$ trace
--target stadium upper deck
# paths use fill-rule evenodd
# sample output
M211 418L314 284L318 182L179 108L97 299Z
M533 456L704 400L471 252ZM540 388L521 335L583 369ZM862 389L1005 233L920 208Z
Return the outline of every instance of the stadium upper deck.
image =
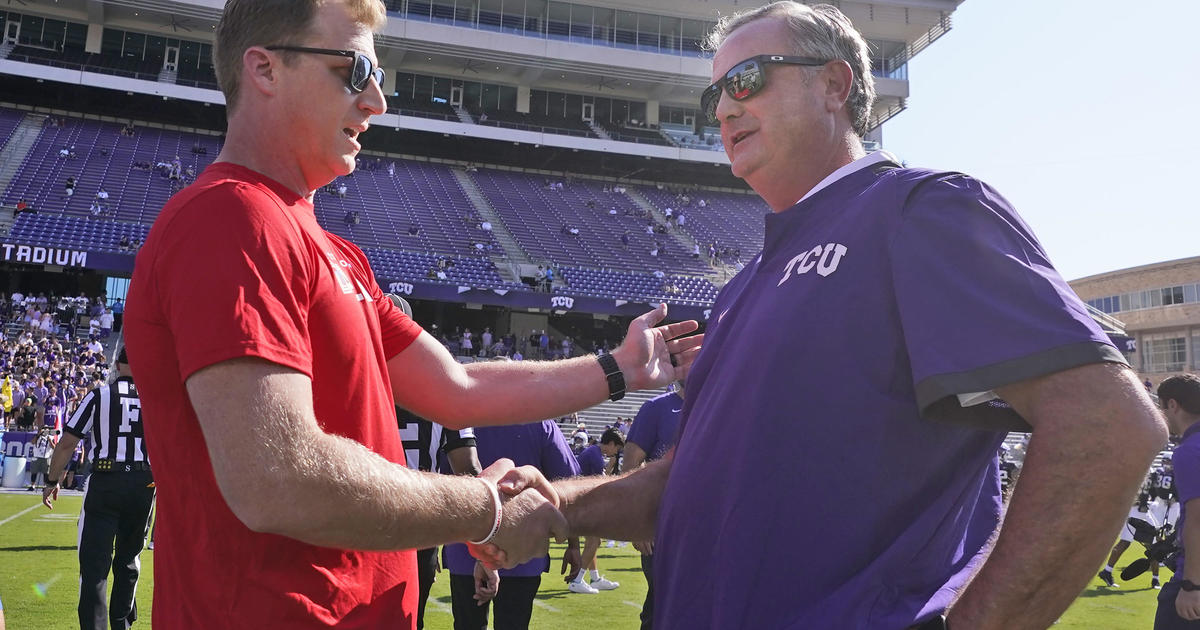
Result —
M374 121L377 128L420 130L438 135L713 164L728 163L712 130L703 128L697 108L698 95L709 82L710 63L701 49L702 38L719 16L747 6L731 0L686 0L561 2L557 0L388 0L389 22L378 38L380 63L388 70L392 110ZM0 79L21 77L208 104L224 104L211 73L211 36L223 4L220 0L60 0L52 4L10 4L0 11ZM871 140L880 140L878 125L903 110L908 93L907 60L949 29L951 14L962 0L843 0L837 4L872 42L879 95Z

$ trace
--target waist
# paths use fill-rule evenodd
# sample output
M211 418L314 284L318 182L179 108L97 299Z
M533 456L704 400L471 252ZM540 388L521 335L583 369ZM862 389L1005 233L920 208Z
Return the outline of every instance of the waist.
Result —
M100 473L107 472L124 472L147 471L151 470L149 462L120 462L107 458L93 460L92 471Z

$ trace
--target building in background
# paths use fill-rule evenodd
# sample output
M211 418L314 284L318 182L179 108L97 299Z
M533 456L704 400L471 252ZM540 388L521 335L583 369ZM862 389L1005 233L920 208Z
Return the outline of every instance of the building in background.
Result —
M1148 378L1155 384L1172 375L1188 372L1200 372L1200 256L1134 267L1082 278L1069 284L1089 306L1123 323L1125 334L1133 339L1134 349L1128 356L1133 367L1144 378Z

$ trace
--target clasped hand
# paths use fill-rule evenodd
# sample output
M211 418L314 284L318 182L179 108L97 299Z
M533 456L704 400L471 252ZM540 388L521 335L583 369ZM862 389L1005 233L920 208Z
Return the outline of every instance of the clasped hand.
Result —
M502 521L496 534L489 544L479 545L468 544L471 554L488 568L511 568L535 558L547 555L549 550L549 540L552 536L559 542L564 541L568 533L568 522L558 509L559 497L551 484L538 469L531 466L516 467L510 459L500 459L484 470L480 477L496 483L500 491L502 504Z

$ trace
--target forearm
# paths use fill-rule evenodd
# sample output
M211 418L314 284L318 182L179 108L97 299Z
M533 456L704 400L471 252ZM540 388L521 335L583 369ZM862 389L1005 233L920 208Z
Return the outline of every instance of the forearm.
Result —
M426 548L449 542L480 539L488 534L494 518L493 500L482 482L467 478L414 472L401 465L392 463L353 440L322 434L304 444L294 443L294 450L262 458L264 462L285 462L266 469L251 490L253 494L240 502L244 507L250 500L258 504L242 509L238 515L251 529L286 536L314 545L358 549L395 549Z
M66 467L70 460L74 450L73 444L68 448L64 447L65 442L60 442L55 448L52 455L47 476L48 480L61 480Z
M1051 427L1036 427L1019 483L1016 487L993 551L949 614L951 627L976 628L1044 628L1052 624L1083 588L1112 545L1149 464L1165 438L1152 408L1110 423L1082 417Z
M670 461L660 460L634 472L617 478L601 476L570 479L554 483L562 501L560 508L568 520L571 536L600 536L613 539L638 541L653 540L659 504L670 470Z
M1185 560L1180 577L1200 585L1200 518L1190 518L1185 522L1183 530L1180 534L1185 554ZM1193 507L1197 504L1193 502Z
M600 403L610 396L604 373L594 356L586 356L558 361L480 362L465 366L467 381L461 391L461 396L443 411L449 417L434 418L446 426L492 426L528 422L563 416Z

